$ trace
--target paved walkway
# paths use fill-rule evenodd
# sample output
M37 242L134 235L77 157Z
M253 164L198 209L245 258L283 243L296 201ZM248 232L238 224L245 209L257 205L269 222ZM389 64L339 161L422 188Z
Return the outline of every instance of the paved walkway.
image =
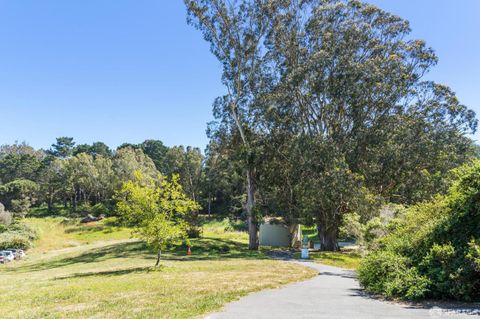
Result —
M219 318L290 318L362 319L387 318L403 318L407 319L432 318L465 318L469 319L480 318L480 309L467 309L439 307L434 305L418 307L377 300L363 294L356 280L352 271L308 262L294 261L318 270L321 275L306 281L288 285L282 288L264 291L252 294L227 305L222 312L212 314L206 317L210 319Z

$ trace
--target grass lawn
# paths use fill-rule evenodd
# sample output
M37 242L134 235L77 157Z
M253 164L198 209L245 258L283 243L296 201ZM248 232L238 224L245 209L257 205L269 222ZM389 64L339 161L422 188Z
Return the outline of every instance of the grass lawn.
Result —
M310 278L315 275L314 271L304 267L279 261L270 260L261 252L251 252L246 249L247 234L235 231L225 231L222 225L208 224L204 227L204 238L192 240L193 256L186 256L186 247L179 246L165 253L161 268L156 269L151 266L155 263L155 255L140 242L131 238L128 229L112 226L108 222L84 226L63 224L60 219L29 219L29 223L40 229L42 236L25 260L0 266L0 289L2 318L192 318L220 309L224 304L252 292Z
M48 217L46 218L32 218L26 219L26 223L38 231L40 235L40 239L35 243L35 247L29 251L33 255L59 249L78 246L99 241L107 241L112 240L127 239L131 237L131 233L129 229L121 227L115 225L113 218L108 218L101 222L89 224L81 224L76 220L67 221L63 218L56 218Z
M317 251L309 253L310 260L327 265L348 269L352 269L353 270L357 269L361 260L361 256L359 254L352 252L328 252ZM300 258L300 253L296 253L294 258Z

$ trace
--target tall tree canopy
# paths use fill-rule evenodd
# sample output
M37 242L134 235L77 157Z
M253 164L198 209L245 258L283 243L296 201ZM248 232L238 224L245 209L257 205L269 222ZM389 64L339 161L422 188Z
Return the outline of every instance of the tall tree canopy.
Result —
M229 142L238 152L242 152L241 160L246 183L246 200L245 207L249 231L249 249L258 249L257 226L255 220L256 170L254 158L256 152L255 143L256 127L254 123L252 103L256 101L261 83L259 74L262 70L264 57L262 50L262 42L267 30L268 21L258 5L262 1L236 1L232 3L221 0L185 0L189 15L189 22L202 32L205 40L209 42L211 51L223 65L222 81L227 90L227 94L217 98L214 104L214 115L217 120L216 125L211 128L211 136L215 138L227 138Z
M215 143L234 150L232 159L243 153L243 167L249 177L254 177L256 188L248 187L247 211L251 217L251 199L256 197L257 203L288 213L292 217L302 217L317 224L323 249L336 249L336 236L344 213L361 210L368 215L379 200L410 203L427 198L437 191L445 189L441 177L451 168L466 161L473 153L472 142L464 135L476 131L477 123L474 112L461 104L449 87L421 79L438 62L434 52L424 41L411 39L408 22L377 7L354 0L220 1L190 1L186 2L191 17L211 46L211 50L224 66L222 80L228 90L228 95L217 99L214 105L214 114L217 120L212 136Z

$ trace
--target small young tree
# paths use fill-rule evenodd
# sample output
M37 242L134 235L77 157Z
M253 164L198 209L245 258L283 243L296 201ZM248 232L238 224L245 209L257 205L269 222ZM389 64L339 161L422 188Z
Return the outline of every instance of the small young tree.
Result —
M116 194L117 201L117 208L124 220L135 226L134 232L152 248L157 252L157 260L155 266L159 266L162 250L171 245L180 242L187 237L186 230L188 226L185 219L189 213L199 209L199 205L187 197L178 181L178 176L174 176L169 180L164 178L158 183L151 179L145 178L141 173L137 171L133 180L128 181L123 184L121 190Z

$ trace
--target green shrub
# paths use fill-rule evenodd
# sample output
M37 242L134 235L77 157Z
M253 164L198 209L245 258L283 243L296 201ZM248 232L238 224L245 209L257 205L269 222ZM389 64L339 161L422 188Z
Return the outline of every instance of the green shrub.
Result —
M0 225L6 228L7 227L10 225L13 219L13 217L11 213L6 211L1 212L0 210Z
M82 203L76 207L76 212L83 214L90 214L92 211L92 206L88 203Z
M38 232L34 229L27 225L23 223L12 223L8 228L8 232L11 233L18 234L18 235L26 237L27 239L32 241L38 239Z
M38 233L33 229L25 224L21 223L13 223L0 233L0 250L11 248L27 249L31 248L34 240L38 238Z
M360 281L366 287L367 291L377 294L383 294L387 297L403 297L411 300L423 297L428 291L429 280L425 277L419 274L417 269L409 266L410 260L407 258L388 251L379 251L366 256L362 262L358 271Z
M27 250L27 249L31 248L32 244L32 242L26 237L16 233L7 233L9 232L0 234L0 250L2 250L10 248L14 248Z
M95 204L97 205L92 206L90 211L93 215L98 216L102 215L107 216L111 215L110 214L110 209L106 205L102 203Z
M248 229L248 227L245 221L238 219L233 219L227 218L223 220L226 221L225 231L247 231Z
M446 196L437 196L434 200L409 207L403 219L395 221L390 234L381 239L378 249L366 257L361 263L359 275L360 282L368 291L390 297L398 297L406 299L435 298L480 301L480 248L479 244L480 226L480 161L475 161L469 165L463 166L453 172L455 178Z
M15 216L15 217L20 218L25 218L27 214L32 203L31 204L31 199L27 197L28 198L23 198L19 199L11 200L11 209Z

